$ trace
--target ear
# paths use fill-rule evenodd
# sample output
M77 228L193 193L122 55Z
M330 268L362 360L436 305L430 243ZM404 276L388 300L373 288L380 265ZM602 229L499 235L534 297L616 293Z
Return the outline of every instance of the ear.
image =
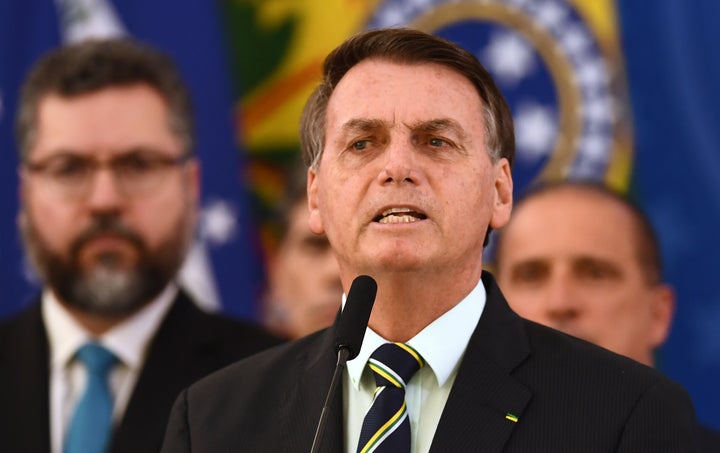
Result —
M310 168L308 169L307 188L308 207L310 212L308 221L308 225L311 230L312 231L317 234L321 234L325 232L322 222L318 200L318 181L319 179L318 170Z
M268 291L275 287L275 281L280 272L278 270L282 259L276 257L280 250L276 248L272 253L265 253L264 259L266 267L267 281L267 289Z
M24 201L27 199L28 183L28 178L27 173L24 167L20 167L17 172L18 182L19 182L18 191L18 202L19 206L23 206Z
M26 201L28 198L29 185L27 173L22 167L18 171L18 179L19 183L18 190L18 204L19 208L16 215L16 225L19 231L26 231L28 219L27 218L27 212Z
M509 161L505 158L501 158L498 162L494 164L495 178L494 184L495 198L494 204L492 208L492 215L490 221L490 226L495 229L499 228L505 225L509 220L512 208L513 198L513 184Z
M186 183L188 188L188 192L192 200L195 204L197 206L200 201L201 191L201 164L197 158L191 158L186 164Z
M660 284L653 288L652 314L652 326L650 330L650 341L653 348L661 346L666 340L669 334L675 309L675 295L673 289L668 285L664 284Z

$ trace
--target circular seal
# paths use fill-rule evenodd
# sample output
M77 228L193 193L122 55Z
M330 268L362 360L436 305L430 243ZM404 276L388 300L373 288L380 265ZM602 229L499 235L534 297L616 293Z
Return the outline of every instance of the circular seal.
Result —
M629 173L630 129L624 113L625 99L619 61L596 38L595 34L574 7L562 0L477 0L473 1L407 0L387 0L379 5L366 28L407 26L425 31L458 43L476 55L493 76L509 103L514 117L516 141L516 160L513 171L516 189L521 190L534 181L573 178L604 180L624 187Z

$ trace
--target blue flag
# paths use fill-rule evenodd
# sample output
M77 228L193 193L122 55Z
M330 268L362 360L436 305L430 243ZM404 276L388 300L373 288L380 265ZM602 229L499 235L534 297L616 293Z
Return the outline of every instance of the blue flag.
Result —
M16 216L18 205L17 172L17 153L13 135L13 126L19 88L23 78L35 60L47 50L58 45L60 41L58 16L51 0L32 0L30 1L10 1L0 2L0 214L0 287L2 291L0 302L0 316L14 312L38 292L31 282L22 259L21 244L16 223Z
M254 318L263 274L248 194L243 184L243 155L235 142L235 126L233 96L217 2L202 0L175 1L165 0L149 1L139 0L8 0L0 3L0 95L2 102L0 121L0 210L0 277L2 281L3 297L0 301L0 317L16 311L38 291L31 281L22 257L20 240L15 223L17 208L16 146L12 138L12 124L17 101L17 92L23 77L33 62L44 52L59 45L85 37L128 35L146 42L167 53L174 59L193 93L196 114L197 148L203 171L202 206L197 239L180 277L184 284L206 308L220 308L236 316Z
M720 2L691 2L657 0L650 4L629 0L618 2L623 46L633 110L636 156L632 187L657 229L664 254L665 278L675 287L677 299L676 315L669 340L662 349L659 364L662 370L685 386L693 397L698 419L720 429L720 416L717 409L720 405L720 333L720 210L720 54L715 47L720 40L717 19L720 15Z

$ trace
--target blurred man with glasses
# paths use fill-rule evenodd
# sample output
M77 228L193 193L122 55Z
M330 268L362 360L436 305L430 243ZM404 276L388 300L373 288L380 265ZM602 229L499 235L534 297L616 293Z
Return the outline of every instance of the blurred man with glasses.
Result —
M181 389L201 377L233 361L276 343L276 339L254 325L203 313L174 281L193 237L200 190L200 168L193 152L193 123L189 93L172 63L163 55L143 45L126 40L89 41L51 52L39 61L28 76L22 90L17 121L21 209L18 218L27 255L46 287L31 306L0 326L0 451L100 452L105 451L158 451L172 402ZM103 372L95 372L90 362L108 363Z

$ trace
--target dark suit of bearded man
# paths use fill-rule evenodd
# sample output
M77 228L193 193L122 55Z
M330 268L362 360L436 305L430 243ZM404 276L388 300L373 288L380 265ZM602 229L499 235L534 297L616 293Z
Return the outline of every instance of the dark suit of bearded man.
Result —
M108 450L109 453L159 451L172 404L181 390L200 378L237 360L279 343L277 339L253 324L203 312L194 304L186 293L180 290L148 345L147 355L121 420L117 421ZM50 420L49 369L50 353L47 335L39 300L11 319L0 322L0 453L50 452Z

